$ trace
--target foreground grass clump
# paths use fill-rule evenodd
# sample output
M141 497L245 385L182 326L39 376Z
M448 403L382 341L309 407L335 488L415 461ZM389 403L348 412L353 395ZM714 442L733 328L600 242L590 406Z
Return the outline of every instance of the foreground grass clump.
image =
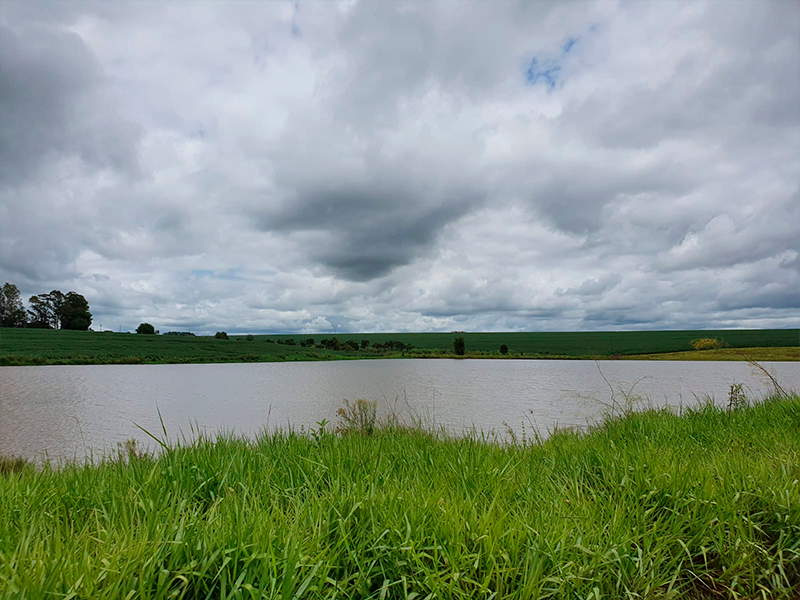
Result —
M488 443L476 438L457 439L396 427L375 428L372 435L331 433L326 430L265 435L253 441L228 436L164 450L157 459L128 446L126 456L97 466L69 465L59 470L24 468L0 477L0 596L104 598L712 598L797 598L800 586L800 397L791 397L730 411L705 406L680 416L654 411L613 419L585 434L559 431L540 445Z

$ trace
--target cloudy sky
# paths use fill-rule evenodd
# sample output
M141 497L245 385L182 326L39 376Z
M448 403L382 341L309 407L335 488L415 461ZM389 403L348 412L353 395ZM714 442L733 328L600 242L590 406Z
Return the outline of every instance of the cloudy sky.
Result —
M280 332L477 330L581 330L800 326L800 2L417 2L235 3L3 2L0 9L0 278L17 284L25 297L56 288L84 293L92 308L95 329L132 329L145 320L164 330Z

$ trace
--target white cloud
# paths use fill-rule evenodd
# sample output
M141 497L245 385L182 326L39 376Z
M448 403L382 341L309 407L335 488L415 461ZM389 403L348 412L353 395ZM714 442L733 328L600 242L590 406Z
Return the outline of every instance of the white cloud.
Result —
M5 3L0 14L0 193L0 268L27 295L61 287L85 293L98 323L114 329L148 321L162 329L250 331L583 329L800 325L800 247L800 4L756 1L728 5L722 2L422 3ZM532 82L525 75L535 58L537 72L551 70Z

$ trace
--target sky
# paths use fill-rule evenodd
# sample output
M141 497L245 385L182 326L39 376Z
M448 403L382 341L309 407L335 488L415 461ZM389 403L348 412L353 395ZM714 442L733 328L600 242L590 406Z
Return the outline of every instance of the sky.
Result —
M0 6L0 279L16 284L25 298L54 289L83 293L92 308L94 329L131 330L144 321L163 331L227 332L526 331L800 327L800 1L678 2L293 2L3 2Z

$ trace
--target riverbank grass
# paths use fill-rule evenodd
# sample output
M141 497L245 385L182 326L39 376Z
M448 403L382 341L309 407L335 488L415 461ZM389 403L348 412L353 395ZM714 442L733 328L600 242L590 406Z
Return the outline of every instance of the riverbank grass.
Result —
M157 458L128 445L120 455L97 466L70 464L57 469L16 468L0 475L0 596L35 598L432 598L797 598L800 591L800 398L793 396L744 407L739 400L728 410L705 405L678 415L664 411L644 411L609 420L585 433L558 430L543 443L496 443L478 436L455 439L418 428L372 427L370 436L345 423L338 434L325 424L310 432L278 432L249 440L230 435L165 447Z

